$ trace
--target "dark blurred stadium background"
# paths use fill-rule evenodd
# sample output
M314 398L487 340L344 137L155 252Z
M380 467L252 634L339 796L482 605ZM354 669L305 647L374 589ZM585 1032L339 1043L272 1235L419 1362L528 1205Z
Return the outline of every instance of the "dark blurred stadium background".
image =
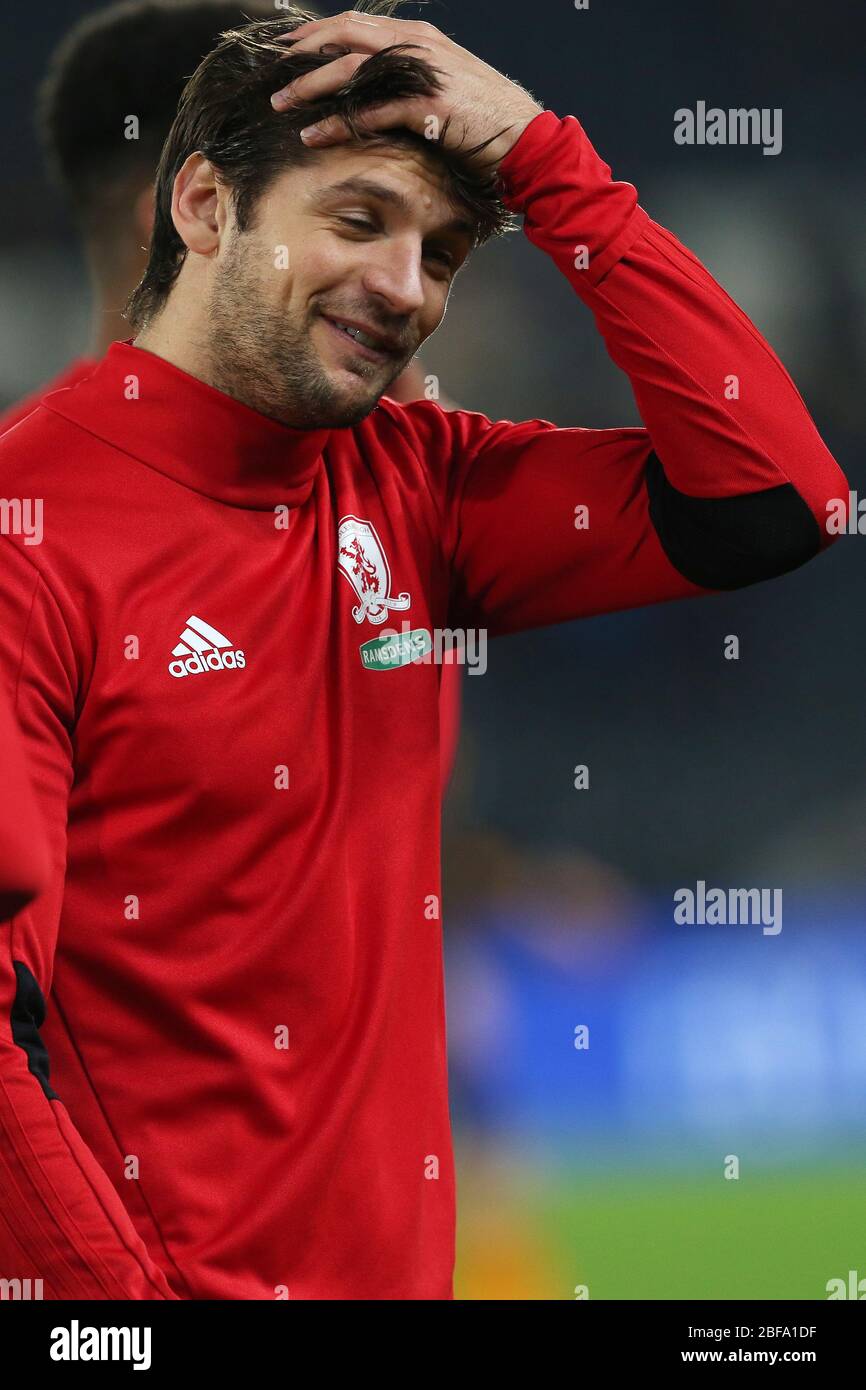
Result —
M487 675L465 679L465 727L444 825L446 956L459 1200L459 1298L571 1298L582 1283L594 1298L823 1298L828 1278L866 1273L866 756L862 538L855 536L805 570L743 594L680 603L509 638L491 645ZM863 147L862 2L595 0L582 12L569 0L450 0L422 14L524 84L557 114L577 114L616 175L636 183L642 205L698 255L757 323L790 369L824 437L859 492L866 492L866 173ZM458 283L446 320L423 354L448 395L491 416L600 427L639 423L628 383L609 362L592 320L551 265L518 235L483 250ZM32 129L33 95L50 49L73 20L102 5L49 0L5 10L0 115L4 205L0 239L0 406L30 391L88 345L85 271L59 198L47 186ZM699 879L720 887L782 887L785 925L777 937L753 927L675 927L672 894ZM674 110L696 104L783 109L783 152L774 158L753 147L680 147L673 140ZM573 790L573 767L589 764L590 790ZM723 660L723 638L740 635L740 660ZM590 1050L574 1048L577 1025L590 1025ZM740 1180L723 1179L728 1154L740 1159Z

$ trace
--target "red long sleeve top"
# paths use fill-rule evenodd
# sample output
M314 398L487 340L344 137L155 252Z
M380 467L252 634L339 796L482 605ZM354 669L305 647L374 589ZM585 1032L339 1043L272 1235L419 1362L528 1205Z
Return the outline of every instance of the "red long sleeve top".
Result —
M439 853L439 665L404 660L439 628L486 627L489 636L748 583L793 568L827 545L826 502L848 490L787 373L754 326L688 250L639 206L633 185L614 181L575 118L540 113L501 166L508 203L592 314L611 357L630 377L644 426L597 431L384 400L354 429L295 431L262 416L141 349L118 343L84 383L54 395L0 441L2 493L44 498L43 543L0 537L0 673L15 704L52 853L49 887L0 931L0 1266L8 1276L43 1278L46 1298L451 1298L455 1184L447 1102ZM380 639L406 621L415 639Z

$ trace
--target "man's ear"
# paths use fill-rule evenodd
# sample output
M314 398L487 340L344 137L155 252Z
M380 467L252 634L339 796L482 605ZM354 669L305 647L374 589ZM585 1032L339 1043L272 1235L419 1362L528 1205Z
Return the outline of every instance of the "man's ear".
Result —
M225 223L225 192L218 183L212 164L201 153L192 153L186 160L175 178L172 197L172 219L179 236L190 251L208 257L218 250Z

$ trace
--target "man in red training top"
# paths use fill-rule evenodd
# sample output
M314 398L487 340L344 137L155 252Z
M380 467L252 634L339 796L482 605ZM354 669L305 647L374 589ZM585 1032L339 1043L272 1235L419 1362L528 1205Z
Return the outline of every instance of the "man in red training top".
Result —
M8 1275L43 1278L46 1297L153 1299L447 1299L453 1295L454 1181L447 1098L440 904L437 664L421 659L445 628L501 634L629 607L746 585L794 569L827 545L826 504L848 488L778 358L696 258L639 206L634 186L614 181L575 116L560 117L427 23L402 21L378 9L303 24L297 15L252 24L221 42L193 75L161 158L150 263L130 306L136 342L114 345L88 381L52 397L0 443L2 489L45 498L45 540L28 552L10 535L0 577L0 666L22 671L19 698L56 863L66 843L67 873L12 925L12 959L47 1000L44 1079L2 1025L0 1147ZM473 248L506 226L507 213L523 213L525 235L555 262L634 388L644 427L597 430L503 421L425 401L399 405L384 393L444 314L453 279ZM731 373L750 388L727 398Z
M75 384L89 375L113 342L128 336L128 325L121 312L145 270L153 215L155 170L185 82L222 32L251 18L271 16L275 8L266 0L240 5L221 0L122 0L81 18L61 40L50 59L39 97L39 129L50 171L77 223L88 267L92 293L90 352L74 360L54 380L0 414L0 434L28 415L48 392ZM456 755L460 717L460 665L444 664L440 689L441 765L443 791L447 788ZM425 396L425 368L414 358L389 388L392 398L406 402ZM453 402L441 395L442 407L453 408ZM129 113L135 114L136 128L131 129Z

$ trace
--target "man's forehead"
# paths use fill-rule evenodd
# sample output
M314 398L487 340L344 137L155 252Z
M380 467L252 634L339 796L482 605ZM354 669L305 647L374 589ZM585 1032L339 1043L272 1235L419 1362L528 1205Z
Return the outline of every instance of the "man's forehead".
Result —
M445 172L439 162L414 147L394 144L371 147L334 146L320 152L320 157L307 167L306 189L311 204L320 204L346 196L368 197L407 215L416 214L427 226L453 224L453 231L465 230L471 236L475 229L468 211L453 202L449 197Z

